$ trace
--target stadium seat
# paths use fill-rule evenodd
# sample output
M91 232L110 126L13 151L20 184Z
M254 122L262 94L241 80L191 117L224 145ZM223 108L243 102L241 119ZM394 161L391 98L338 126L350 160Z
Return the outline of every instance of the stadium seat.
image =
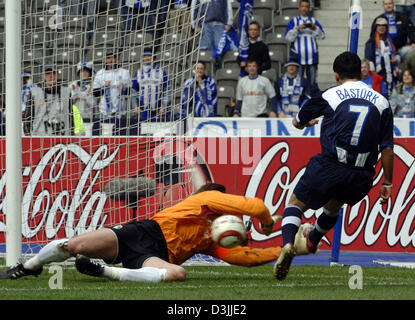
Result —
M239 52L238 51L234 51L228 50L228 52L227 50L223 56L223 62L235 62L239 54Z
M48 27L47 18L47 16L40 14L35 14L28 16L26 19L26 24L27 28L29 28L33 30L37 29L38 31L42 30L46 27Z
M34 49L30 50L23 50L22 55L23 62L30 62L34 63L43 64L44 60L44 53L43 49Z
M167 44L173 44L178 42L182 42L186 40L186 35L179 32L175 33L165 33L162 37L162 42L163 42Z
M262 72L262 76L263 76L269 79L270 80L272 85L274 85L274 84L277 79L277 71L273 68L266 70Z
M258 15L254 13L253 18L254 21L258 22L261 28L260 32L262 37L262 32L267 29L273 26L270 24L266 24L263 16L259 15Z
M278 34L284 37L286 30L288 24L290 20L290 17L288 16L282 16L279 15L275 17L274 22L273 29L275 34L278 35Z
M118 32L116 31L96 31L95 33L94 31L93 45L96 46L100 46L113 47L118 46Z
M104 31L108 28L115 28L122 23L122 19L117 15L111 14L113 15L98 15L96 20L96 28L100 31Z
M274 57L274 59L281 59L278 61L282 62L285 62L288 56L288 54L290 46L290 42L288 41L283 37L281 37L277 34L268 34L265 39L265 43L267 44L270 51L277 52L281 52L282 53L277 53Z
M70 29L74 31L80 32L86 30L87 26L87 17L85 16L69 16L63 23L63 28L64 30L68 30Z
M280 49L274 49L272 48L269 50L271 61L277 61L282 64L286 62L287 58L287 53L283 51Z
M149 33L141 32L130 32L126 34L125 34L124 38L125 42L124 41L124 46L138 46L136 45L145 46L152 46L153 44L153 35Z
M234 87L228 86L219 86L218 85L217 90L218 107L217 112L218 116L226 116L225 108L227 105L230 106L235 98L235 91Z
M236 0L231 0L231 4L234 11L235 12L240 9L240 2L239 2Z
M62 48L64 49L59 49L55 52L54 57L55 57L58 64L73 65L77 64L80 61L81 53L80 49L74 50L66 50L66 48Z
M280 75L281 75L283 66L284 64L284 62L279 61L275 60L271 60L271 68L275 70L276 72L277 79Z
M58 47L65 47L63 48L70 47L76 47L78 48L83 47L84 43L84 34L82 33L75 33L64 31L62 32L57 32L56 35L56 43Z
M264 39L264 42L268 45L272 45L274 44L279 45L282 47L284 47L289 46L290 42L289 41L284 38L286 37L279 35L281 34L273 33L268 33Z
M289 46L288 46L285 44L279 44L273 43L275 44L270 44L268 45L271 59L271 61L277 61L281 63L285 63L287 61L289 54Z
M142 60L141 55L141 47L129 47L121 52L119 59L119 62L122 63L138 62Z
M167 48L167 46L165 49L155 55L158 57L157 61L162 61L167 64L171 63L172 64L176 64L178 59L180 59L181 56L179 51L175 47L171 47Z
M0 28L4 30L5 20L5 12L4 10L0 10Z
M60 77L64 85L68 85L74 81L76 79L75 70L72 66L72 68L67 66L68 65L62 65L58 64L57 66Z
M172 34L164 34L161 40L160 49L161 51L168 50L174 50L176 54L180 57L184 55L187 49L187 39L184 34L180 33L176 33Z
M299 13L299 1L295 0L282 0L281 8L280 12L282 16L287 16L291 18L297 16Z
M240 69L227 69L223 68L216 71L214 78L219 86L230 86L236 88L240 74Z
M262 16L264 21L264 30L271 29L272 29L273 25L274 15L275 15L277 4L276 6L277 1L273 0L254 0L254 2L253 11L255 16Z
M228 69L231 68L239 68L239 64L237 62L237 58L239 54L239 52L237 51L227 51L223 57L223 66Z
M0 48L0 65L5 63L5 48L6 47L2 46Z
M43 46L45 41L45 33L43 32L32 32L30 31L23 34L22 45L26 47L31 46L31 47L35 46Z
M299 1L297 0L281 0L281 9L297 9L298 11L299 5Z
M24 8L23 6L22 9L26 14L38 12L47 8L48 7L46 2L43 0L34 0L30 1L23 1Z

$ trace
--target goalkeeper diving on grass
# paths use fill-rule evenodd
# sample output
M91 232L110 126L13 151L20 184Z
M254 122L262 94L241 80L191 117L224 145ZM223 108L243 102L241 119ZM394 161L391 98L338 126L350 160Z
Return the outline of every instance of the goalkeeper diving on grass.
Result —
M42 248L38 254L28 260L0 273L0 279L17 279L24 276L41 274L44 265L53 262L61 262L71 257L76 257L75 266L79 272L92 276L108 278L113 280L143 282L184 281L186 277L186 270L180 265L197 253L209 255L220 259L230 264L251 267L275 261L281 253L281 247L253 248L246 246L237 246L230 249L224 248L215 243L210 236L210 226L217 217L224 215L246 215L257 218L264 234L269 235L272 231L274 224L282 218L278 216L272 216L262 200L258 198L251 198L238 195L227 194L224 185L210 183L203 186L191 196L173 206L156 213L151 219L135 221L123 225L104 228L67 239L61 239L52 241ZM295 243L298 254L307 253L305 237L298 236ZM90 259L103 259L108 265L96 262ZM108 266L122 263L122 267ZM301 227L298 234L302 234Z

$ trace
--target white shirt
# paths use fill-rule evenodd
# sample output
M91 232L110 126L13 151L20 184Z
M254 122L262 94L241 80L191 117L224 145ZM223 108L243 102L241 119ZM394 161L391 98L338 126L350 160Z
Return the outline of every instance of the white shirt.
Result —
M99 107L101 115L105 118L116 116L118 117L126 113L126 107L125 98L121 96L121 93L119 89L119 85L122 84L124 89L131 86L131 82L130 75L127 69L119 68L118 69L110 70L102 69L98 71L94 79L93 88L96 89L107 89L105 86L105 82L109 81L111 84L108 89L109 89L109 96L107 96L107 90L101 98L99 103Z
M237 90L237 99L242 101L241 113L241 117L256 117L261 114L266 112L268 98L271 99L276 95L275 90L271 83L269 79L263 76L259 75L255 78L251 78L248 76L241 78L238 83Z

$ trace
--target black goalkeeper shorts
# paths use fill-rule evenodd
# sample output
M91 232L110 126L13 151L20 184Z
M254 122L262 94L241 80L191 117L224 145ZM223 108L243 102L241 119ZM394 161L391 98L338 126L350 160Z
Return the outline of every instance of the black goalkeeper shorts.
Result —
M141 220L131 222L122 226L115 226L108 228L114 232L118 240L118 253L115 259L112 261L105 260L106 263L111 264L115 264L122 263L123 267L131 269L136 269L141 268L144 262L151 257L157 257L168 262L169 261L167 245L163 234L159 225L155 220Z

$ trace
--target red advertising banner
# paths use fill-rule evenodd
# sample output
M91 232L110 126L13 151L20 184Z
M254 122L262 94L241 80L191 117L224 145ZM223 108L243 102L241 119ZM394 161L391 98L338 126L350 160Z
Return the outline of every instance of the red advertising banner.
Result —
M55 238L69 237L108 226L127 222L135 218L148 218L163 207L172 205L206 182L214 181L225 185L228 192L263 199L273 215L282 215L285 206L305 168L309 159L320 151L319 138L262 138L248 137L198 138L169 138L163 139L136 137L109 137L105 138L23 138L23 149L22 232L23 242L42 243ZM400 252L413 252L415 247L415 184L414 180L415 146L413 139L397 138L395 142L395 170L392 200L382 207L379 203L379 187L382 182L382 173L380 163L376 166L376 175L373 188L367 197L353 207L345 206L343 215L342 250ZM155 178L157 189L154 194L138 199L138 206L126 206L126 201L114 201L104 192L106 184L118 178L134 177L139 175ZM268 238L259 231L258 221L254 221L251 245L257 247L282 244L280 226L276 226L274 231ZM5 211L6 173L3 165L0 172L0 243L4 243L6 218ZM310 210L305 213L303 221L312 222L322 212ZM322 249L329 249L332 237L332 231L326 237ZM0 139L0 150L5 150L5 139ZM5 164L5 156L2 152L0 162Z

